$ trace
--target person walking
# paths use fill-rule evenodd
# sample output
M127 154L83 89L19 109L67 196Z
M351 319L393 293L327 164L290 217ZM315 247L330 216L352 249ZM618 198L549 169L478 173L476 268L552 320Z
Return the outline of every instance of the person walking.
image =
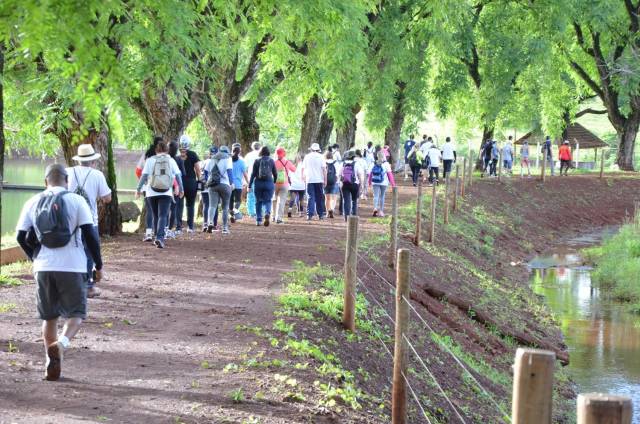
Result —
M218 153L218 148L215 146L210 146L208 154L208 158L199 164L200 168L201 182L200 180L201 199L203 206L202 215L203 213L203 227L202 232L208 232L209 205L210 205L208 188L206 186L209 174L208 168L211 158ZM215 231L217 226L218 210L217 208L214 213L214 221L212 222Z
M365 170L364 165L356 160L356 152L352 150L345 152L344 161L341 172L340 180L342 185L343 201L343 212L344 220L347 221L349 215L357 216L357 210L359 193L360 187L365 183L366 168Z
M431 185L439 183L439 173L440 163L442 156L440 149L439 150L437 146L434 142L428 152L429 162L429 182Z
M94 229L94 220L90 207L80 195L67 191L68 173L61 164L52 164L45 169L45 179L46 189L26 202L22 210L16 227L17 241L28 258L32 261L36 285L36 304L39 317L42 321L42 337L44 344L46 359L45 364L45 380L50 381L57 381L61 376L64 351L70 347L71 341L80 329L81 325L87 314L87 251L95 265L95 283L100 282L103 276L103 266L98 237ZM58 335L58 320L61 316L65 321L62 332Z
M424 160L422 152L419 146L417 144L412 147L407 158L412 174L412 182L414 187L417 186L417 183L420 177L420 174Z
M155 156L156 145L164 140L161 136L154 136L151 146L147 150L140 158L135 169L135 174L138 180L140 179L146 162L151 156ZM151 211L146 208L147 203L145 199L143 210L143 214L145 222L145 234L143 238L143 242L152 242L154 237L153 226L153 215ZM146 186L143 186L142 192L146 200Z
M530 150L529 146L528 141L524 141L522 146L520 150L520 176L523 177L525 165L527 168L528 177L531 177L530 164Z
M443 178L445 181L447 177L451 172L452 166L455 162L457 158L455 147L451 141L451 137L446 137L441 153L442 157L443 167Z
M561 162L560 171L560 176L563 176L563 170L564 168L564 176L568 176L568 171L571 166L572 157L570 145L569 141L565 140L562 146L559 147L559 152L558 156Z
M542 150L543 156L543 160L548 162L548 166L550 170L551 176L555 176L555 164L553 158L553 149L552 142L550 136L546 136L545 142L544 142Z
M153 228L155 236L155 243L156 247L161 249L165 247L165 230L168 224L170 209L173 202L174 196L181 198L184 196L184 190L182 184L181 172L176 162L168 153L169 148L165 142L159 142L156 147L156 154L147 160L137 187L136 194L136 198L139 198L143 186L148 182L148 186L146 190L147 207L153 213ZM174 189L174 182L177 182L178 187Z
M494 140L490 142L490 176L498 177L497 176L497 166L499 159L500 155L498 145L496 140Z
M185 195L184 194L187 212L187 233L193 234L195 231L194 223L195 217L195 205L198 189L198 182L201 176L198 164L200 160L198 156L194 151L190 150L191 144L190 138L186 135L180 136L180 157L183 161L184 171L182 178ZM181 223L182 219L182 210L180 210L177 218Z
M326 184L327 178L327 168L320 151L320 147L318 143L313 143L310 148L310 152L305 157L303 161L303 179L306 185L308 197L307 212L307 220L312 220L317 211L317 213L320 220L324 219L325 213L325 201L323 192L323 188Z
M233 190L231 194L230 209L231 207L231 223L235 223L236 220L242 217L240 210L242 199L243 188L248 186L249 178L247 172L248 169L244 160L241 156L241 146L239 143L235 143L232 147L232 172L233 178L232 182L233 186Z
M510 175L512 175L513 159L513 151L512 138L513 137L509 136L508 141L502 149L502 154L503 166L506 172Z
M375 163L375 156L373 144L372 142L368 142L366 147L363 152L362 158L366 163L366 167L365 167L367 175L367 180L370 173ZM361 200L368 200L368 185L363 183L360 196Z
M296 167L293 163L286 159L286 150L282 147L278 147L276 150L276 156L275 165L277 173L277 178L275 182L275 197L276 201L275 210L275 221L277 225L283 223L285 208L289 194L289 189L291 182L291 176L296 172Z
M296 211L299 217L303 217L304 207L304 198L306 193L306 189L302 174L302 161L299 155L297 155L295 163L296 168L295 172L289 174L290 180L290 185L289 190L290 196L288 214L288 218L292 218L294 210ZM295 209L293 209L294 205Z
M260 151L260 156L258 160L254 161L250 181L250 185L254 185L256 200L256 223L258 226L263 225L267 228L270 224L271 204L275 188L275 182L278 176L275 163L270 156L270 149L264 145Z
M420 150L422 154L423 158L422 165L422 169L424 174L423 179L423 183L427 181L428 174L429 170L429 151L434 143L432 137L423 137L423 141L420 146Z
M212 233L214 229L214 215L220 203L222 206L222 234L229 234L229 207L231 195L234 188L232 184L233 178L233 167L228 146L220 146L218 153L211 158L208 167L208 179L207 186L209 193L209 215L207 232Z
M325 209L327 212L330 219L334 218L335 207L340 190L338 177L341 173L341 166L333 157L333 153L328 150L325 154L325 159L326 175L324 187L325 203Z
M182 220L184 205L184 197L179 197L176 193L175 195L170 210L169 220L165 235L166 238L174 238L182 234L182 226L183 222ZM169 145L169 156L174 159L182 175L186 173L185 169L184 162L179 153L179 147L178 142L172 141ZM177 187L177 180L174 184L174 187Z
M482 155L483 161L483 168L481 173L481 177L484 177L487 173L491 174L491 170L492 148L492 143L491 139L487 139L481 148Z
M416 141L414 140L414 136L412 133L409 137L409 139L404 142L404 180L406 181L408 178L408 173L410 169L413 176L413 170L410 163L409 158L410 153L414 150L414 146L416 145Z
M383 153L379 151L377 160L368 178L368 182L369 186L372 186L374 198L374 204L373 217L384 217L384 206L386 189L390 184L393 188L396 186L392 170Z
M260 151L262 146L260 142L256 141L251 144L251 152L247 153L244 159L247 169L251 171L253 168L254 163L259 157ZM250 217L256 217L256 199L252 184L247 188L247 212Z
M102 172L96 169L96 161L102 156L95 152L92 144L81 144L78 148L77 155L71 158L79 164L66 170L69 177L68 190L79 195L85 199L91 211L93 219L93 225L92 230L95 234L95 238L99 241L98 220L98 210L97 203L99 199L104 204L110 203L112 199L111 191ZM85 253L87 257L87 274L88 278L87 295L90 298L96 297L100 295L100 290L95 287L95 282L93 278L93 272L94 264L85 239L83 236L83 244L85 247Z

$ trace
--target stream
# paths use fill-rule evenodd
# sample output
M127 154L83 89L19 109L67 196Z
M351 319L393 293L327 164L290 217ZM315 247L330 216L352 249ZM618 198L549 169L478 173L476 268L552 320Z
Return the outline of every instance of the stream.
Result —
M631 398L634 406L633 423L640 424L640 317L627 312L626 306L611 299L591 284L591 268L583 265L579 249L599 244L606 235L615 233L616 228L606 228L605 230L572 239L562 248L553 250L535 258L529 264L531 271L531 285L534 292L545 297L547 304L552 310L560 326L570 353L569 372L577 385L578 393L601 392L627 396Z

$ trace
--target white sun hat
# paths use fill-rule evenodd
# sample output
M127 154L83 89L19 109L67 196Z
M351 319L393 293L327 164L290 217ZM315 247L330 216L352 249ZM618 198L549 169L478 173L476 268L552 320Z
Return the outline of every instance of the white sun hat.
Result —
M318 143L313 143L310 147L310 149L309 150L318 152L322 150L321 149Z
M96 153L92 145L90 144L82 144L78 146L77 155L72 158L74 160L80 162L92 161L97 159L101 157L101 153Z

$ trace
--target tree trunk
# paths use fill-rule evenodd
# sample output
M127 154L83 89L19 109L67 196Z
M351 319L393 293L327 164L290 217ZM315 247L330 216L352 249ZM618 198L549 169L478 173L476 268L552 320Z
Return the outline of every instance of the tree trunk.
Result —
M216 110L214 105L207 103L203 108L202 113L203 121L205 128L211 139L212 145L225 145L230 146L236 142L236 135L234 127L225 119L220 112Z
M319 129L317 137L317 141L323 151L328 147L333 129L334 123L332 119L328 116L326 112L323 112L321 116L320 121Z
M317 142L317 136L319 132L321 115L322 115L323 103L321 99L315 94L308 102L306 106L305 112L302 118L302 125L300 139L298 147L298 152L301 154L306 154L312 143Z
M401 145L400 140L401 131L403 126L405 115L403 109L405 100L404 93L404 84L399 86L399 90L396 95L393 113L391 119L390 125L385 130L385 145L389 146L389 150L391 153L391 162L393 170L398 169L400 165L400 161L403 159L403 155L401 155L399 150Z
M483 133L482 138L477 151L475 153L476 157L476 161L475 170L482 170L484 166L481 149L485 141L493 138L494 130L494 126L485 124L483 128Z
M616 160L616 162L621 170L630 171L634 171L634 161L635 143L640 124L640 111L637 111L629 116L622 127L617 129L619 145Z
M106 205L99 203L99 224L100 234L116 235L121 231L121 221L118 203L116 177L110 129L107 120L107 115L103 112L99 128L92 127L87 130L84 138L77 137L84 122L84 118L82 113L75 110L71 112L74 117L72 121L74 126L54 132L60 141L67 166L77 165L71 158L77 154L77 147L81 144L91 144L96 152L101 154L100 158L96 160L96 169L100 171L105 175L108 184L112 191L112 201Z
M4 180L4 167L5 147L4 124L4 94L3 90L4 70L4 43L0 43L0 219L2 215L2 195L1 197L2 189L2 184Z
M356 105L351 111L351 114L348 121L340 128L336 128L336 143L340 146L340 150L343 152L348 150L355 145L355 141L357 126L357 119L356 115L360 112L360 105Z
M243 101L238 104L237 117L235 124L236 139L241 145L243 152L250 152L252 142L259 141L260 133L260 128L256 119L257 107L248 101Z

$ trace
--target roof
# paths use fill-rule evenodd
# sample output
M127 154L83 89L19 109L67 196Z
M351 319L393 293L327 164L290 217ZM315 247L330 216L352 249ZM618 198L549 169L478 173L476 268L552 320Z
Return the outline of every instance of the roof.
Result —
M603 141L579 123L573 123L566 129L567 137L573 149L576 147L576 142L579 143L579 147L582 149L591 149L595 148L608 147L608 144ZM515 141L514 145L522 145L524 141L528 141L530 143L543 142L545 138L543 135L537 134L533 134L533 132L529 132L522 137ZM560 138L556 138L554 143L559 144L564 140Z

